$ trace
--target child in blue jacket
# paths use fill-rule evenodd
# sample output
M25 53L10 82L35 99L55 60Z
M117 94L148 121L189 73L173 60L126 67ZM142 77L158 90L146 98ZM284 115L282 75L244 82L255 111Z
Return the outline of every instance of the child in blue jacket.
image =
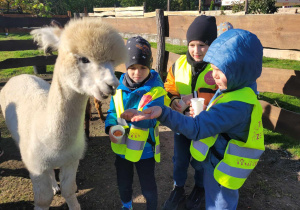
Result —
M239 29L232 29L221 35L212 43L203 60L212 64L214 79L219 88L209 104L207 110L202 112L194 118L182 115L165 106L159 107L152 107L139 114L133 110L128 110L120 116L133 122L145 119L152 119L157 118L162 124L167 126L175 132L179 132L193 140L190 147L191 154L196 161L192 162L194 168L204 168L204 185L205 191L206 209L237 209L239 195L238 190L243 184L251 172L257 164L260 157L264 150L264 140L262 122L262 107L257 99L256 80L261 75L262 65L263 48L258 38L253 34L247 31Z
M129 58L126 63L127 72L122 75L120 79L120 84L117 89L117 93L112 97L105 124L105 131L110 137L112 149L116 154L115 166L117 173L117 179L120 196L123 205L122 209L132 209L132 187L134 170L133 168L134 164L138 174L142 192L147 202L147 210L153 210L157 209L157 188L154 173L155 165L155 161L159 162L160 158L158 134L158 126L156 118L140 122L133 123L122 121L118 115L118 111L122 106L121 110L131 109L140 110L153 106L163 106L164 102L163 95L167 93L163 90L163 83L158 73L151 69L152 59L151 47L148 41L139 36L128 39L126 46L128 50ZM111 127L119 124L128 129L127 133L123 138L121 144L116 144L116 140L111 132ZM116 98L119 92L121 94L119 100Z

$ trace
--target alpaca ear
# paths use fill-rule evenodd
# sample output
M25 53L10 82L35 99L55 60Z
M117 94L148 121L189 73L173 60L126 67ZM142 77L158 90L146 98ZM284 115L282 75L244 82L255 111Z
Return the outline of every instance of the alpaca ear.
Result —
M64 29L54 24L50 24L53 26L49 26L42 28L33 30L29 33L33 36L34 42L38 43L39 49L43 50L45 54L52 54L53 51L57 51L59 46L60 37Z

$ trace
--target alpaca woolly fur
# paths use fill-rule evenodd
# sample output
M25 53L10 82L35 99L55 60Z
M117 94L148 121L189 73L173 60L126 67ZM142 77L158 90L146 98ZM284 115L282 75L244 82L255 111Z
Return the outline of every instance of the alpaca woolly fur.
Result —
M54 193L59 190L54 174L54 169L59 167L60 189L70 209L80 209L75 192L77 188L75 180L79 161L83 157L85 149L84 116L88 97L93 96L99 100L104 99L114 93L119 83L114 74L114 67L126 60L126 49L123 40L116 30L109 25L96 18L84 18L69 21L65 28L61 28L53 26L34 30L31 33L38 44L45 52L49 50L58 50L58 55L55 66L51 86L45 81L36 76L30 75L22 75L11 78L2 89L0 95L0 102L7 126L18 146L24 163L30 174L33 185L35 209L49 209Z

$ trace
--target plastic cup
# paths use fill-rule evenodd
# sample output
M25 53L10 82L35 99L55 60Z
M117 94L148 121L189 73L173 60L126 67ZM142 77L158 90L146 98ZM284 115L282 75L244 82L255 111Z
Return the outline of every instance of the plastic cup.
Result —
M183 113L183 112L188 106L182 99L179 101L179 105L180 104L182 108L181 109L181 113Z
M199 114L200 114L201 111L203 111L204 101L206 99L202 98L192 98L191 100L191 104L193 108L194 112L193 118L194 117Z
M115 125L117 126L113 126L111 129L111 132L115 139L116 137L117 141L116 144L120 144L125 133L125 128L124 130L123 126L119 125Z

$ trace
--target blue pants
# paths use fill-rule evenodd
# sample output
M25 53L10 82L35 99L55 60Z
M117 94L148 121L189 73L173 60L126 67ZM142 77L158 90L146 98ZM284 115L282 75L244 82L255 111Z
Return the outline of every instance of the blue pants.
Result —
M238 204L239 194L238 190L233 190L226 188L222 186L214 179L214 175L213 174L215 166L218 164L219 160L213 155L209 152L207 157L203 162L195 161L192 162L192 166L196 169L204 170L203 177L205 192L205 196L206 210L220 210L218 209L234 210L236 209Z
M173 174L174 184L177 186L184 186L187 178L187 172L191 159L191 155L190 150L191 140L185 137L184 135L175 133L174 136L174 146L173 167ZM195 172L194 176L195 184L199 187L203 187L203 169L202 169L198 167L198 168ZM196 160L191 160L194 161Z
M157 193L157 189L154 172L155 170L155 162L154 158L144 159L139 160L138 162L134 163L125 159L124 159L117 155L115 161L115 165L117 173L117 180L120 196L123 203L126 203L132 200L132 191L133 193L132 186L133 182L134 170L133 166L135 165L138 175L141 187L142 193L145 198L147 202L147 210L157 210L157 201L158 197Z

